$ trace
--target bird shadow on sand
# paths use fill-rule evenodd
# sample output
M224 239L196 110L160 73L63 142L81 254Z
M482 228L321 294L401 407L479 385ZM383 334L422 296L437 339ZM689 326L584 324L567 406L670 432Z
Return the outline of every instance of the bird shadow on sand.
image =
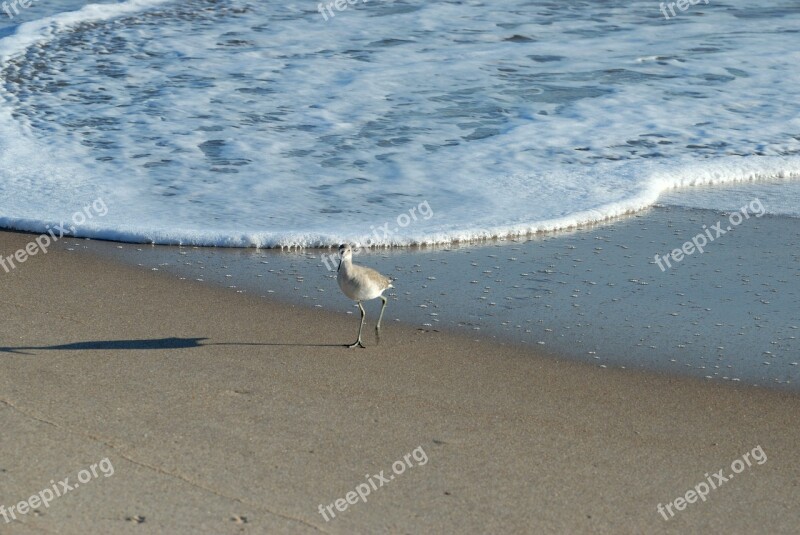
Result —
M33 351L45 351L49 350L72 351L101 350L109 351L128 350L153 350L176 349L186 349L210 346L221 346L225 345L240 346L287 346L310 347L342 347L344 344L318 344L296 343L258 343L218 342L204 343L209 338L186 338L170 337L171 338L123 340L109 340L78 342L58 345L42 346L0 347L0 353L29 354L26 350Z

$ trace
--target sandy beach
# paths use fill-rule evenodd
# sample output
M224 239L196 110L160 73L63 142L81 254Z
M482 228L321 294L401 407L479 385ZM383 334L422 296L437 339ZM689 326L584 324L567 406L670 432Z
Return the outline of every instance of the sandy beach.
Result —
M355 334L355 318L344 314L277 303L106 260L60 246L1 275L3 325L0 346L0 504L7 510L67 477L75 488L6 524L0 515L0 533L522 533L797 532L800 471L797 467L799 398L787 393L628 370L603 369L484 339L427 331L395 322L387 325L381 345L358 351L340 347ZM675 501L719 471L726 476L743 469L700 500L676 509ZM1 250L14 252L35 238L29 234L1 233ZM380 474L389 481L374 485L364 503L353 491ZM666 521L656 506L670 503L675 514ZM336 516L326 521L321 511L328 505Z
M427 2L227 0L0 0L0 514L0 535L448 534L794 534L800 532L800 78L797 49L800 9L797 2L580 2Z

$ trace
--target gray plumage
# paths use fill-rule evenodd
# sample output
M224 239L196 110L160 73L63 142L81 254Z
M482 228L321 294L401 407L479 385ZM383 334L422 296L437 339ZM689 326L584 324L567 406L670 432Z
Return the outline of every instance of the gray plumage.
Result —
M352 248L348 245L344 244L339 247L340 262L337 274L337 281L340 288L345 295L357 303L361 313L361 323L359 328L357 341L348 347L364 347L361 336L365 320L365 311L361 302L378 298L382 299L382 307L376 327L376 334L380 343L380 325L387 302L387 298L382 295L385 290L393 287L391 279L368 267L352 264Z

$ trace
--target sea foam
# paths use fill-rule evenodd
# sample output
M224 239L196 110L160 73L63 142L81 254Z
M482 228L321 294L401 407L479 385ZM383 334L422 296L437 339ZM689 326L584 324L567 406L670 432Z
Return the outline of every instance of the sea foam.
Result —
M796 179L800 173L800 74L795 43L800 11L790 5L762 9L743 1L695 7L690 15L665 22L649 2L532 6L523 0L511 0L502 7L426 2L366 3L324 22L314 6L278 2L132 1L89 6L26 23L0 41L0 226L37 232L64 219L98 196L108 202L108 216L75 229L79 236L134 242L239 247L332 246L346 240L383 245L433 244L570 228L642 210L676 188ZM765 204L768 213L800 217L800 190L788 187L785 203ZM435 215L400 227L396 217L424 201ZM716 207L707 196L698 205ZM374 228L389 228L376 240Z

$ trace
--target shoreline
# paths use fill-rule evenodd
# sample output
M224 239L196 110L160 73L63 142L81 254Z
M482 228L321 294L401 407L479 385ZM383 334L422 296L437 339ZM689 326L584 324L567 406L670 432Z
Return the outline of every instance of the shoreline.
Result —
M750 203L754 189L778 211L769 213L770 217L799 219L800 213L783 198L787 191L800 193L800 175L778 173L768 178L743 178L720 184L700 181L689 185L674 186L660 192L655 199L626 209L617 209L598 217L597 214L610 208L602 206L573 214L568 218L542 220L537 223L506 224L500 235L493 235L487 228L479 227L469 231L470 237L459 237L459 232L449 231L435 232L433 241L412 237L380 243L403 229L425 224L436 214L426 199L397 216L397 227L390 229L387 221L379 228L372 224L372 233L359 236L367 249L420 249L474 246L489 242L520 241L533 240L610 225L646 214L652 210L667 207L682 208L703 211L735 211L741 207L737 199L744 199ZM131 245L265 251L322 251L336 249L340 242L308 245L274 243L262 245L257 231L229 234L220 242L220 238L205 238L199 243L192 242L192 238L166 238L171 233L162 229L129 231L93 228L81 225L77 234L74 227L69 227L73 238ZM45 221L37 219L0 217L3 226L0 230L40 234L65 222ZM97 202L103 203L104 212L96 215L104 217L108 209L103 198L98 197L82 206L90 221L94 215L89 213ZM365 229L369 223L360 223ZM82 215L80 210L72 214ZM309 236L320 236L318 232Z
M662 272L653 256L672 250L726 216L722 211L665 206L610 223L518 240L416 248L366 250L355 258L398 280L390 296L386 320L426 329L478 335L482 338L545 350L553 354L607 368L643 369L722 382L737 382L795 392L800 391L800 319L793 304L800 298L795 252L800 244L800 219L778 216L751 217L734 230L708 244L704 253L687 256ZM234 291L307 307L353 313L356 307L339 293L330 267L325 268L329 250L286 251L137 245L71 239L72 247L129 264L172 274L178 279L201 280ZM375 313L367 302L368 319Z

